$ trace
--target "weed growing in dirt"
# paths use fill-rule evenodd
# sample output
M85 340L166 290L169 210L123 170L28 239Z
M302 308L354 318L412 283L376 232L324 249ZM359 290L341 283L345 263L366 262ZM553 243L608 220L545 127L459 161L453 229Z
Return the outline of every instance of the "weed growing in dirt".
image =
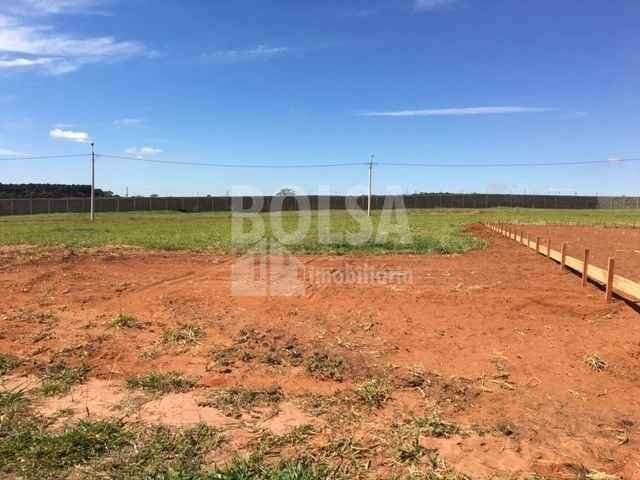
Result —
M21 365L22 361L16 357L11 355L5 354L0 353L0 376L4 375L10 372L16 368Z
M161 373L156 372L137 377L131 378L127 380L127 387L131 389L139 389L150 393L159 394L186 392L195 387L196 382L186 377L179 373L175 372Z
M185 345L195 345L203 337L205 333L202 328L196 325L189 324L181 325L175 329L164 332L163 341L168 344Z
M365 471L369 468L372 458L375 453L375 449L371 445L367 445L351 437L339 437L332 440L326 445L319 450L319 457L325 462L331 465L338 464L341 471L349 475L348 478L362 478Z
M277 331L260 332L251 328L241 330L236 338L233 346L221 349L215 349L210 352L216 366L227 372L239 362L246 364L255 361L272 366L278 366L282 365L297 366L303 363L304 356L297 340Z
M130 448L123 450L106 461L100 469L105 473L98 478L108 478L114 480L154 479L201 480L212 478L201 471L205 454L218 448L224 443L225 438L221 431L203 424L201 424L189 429L175 431L166 427L140 428L131 433Z
M282 391L278 386L273 388L262 390L253 390L238 388L216 391L205 401L201 402L201 406L207 406L217 408L229 415L237 417L241 416L243 411L250 411L258 407L273 405L280 403L285 398Z
M48 312L36 312L31 310L23 309L19 309L9 318L22 322L36 323L44 325L51 325L59 320L54 314Z
M312 425L301 425L294 428L288 433L281 435L276 435L267 430L262 431L258 438L251 442L251 446L258 455L272 455L277 454L282 448L289 447L304 446L309 438L317 433Z
M45 370L43 376L43 380L41 388L41 393L46 397L61 395L68 393L72 386L81 383L85 382L89 369L87 366L73 367L66 366L63 362L48 366Z
M621 480L619 476L609 474L595 470L589 468L582 464L574 463L568 463L563 465L563 473L570 475L574 475L576 479L581 480Z
M409 369L406 374L400 380L403 387L412 388L418 388L423 386L426 382L425 372L423 368L415 366Z
M373 408L380 408L390 397L391 389L388 383L380 379L372 379L357 386L355 392L359 400L366 405Z
M594 354L585 358L585 362L593 371L597 372L601 372L606 369L608 365L606 361L605 361L596 354Z
M426 454L427 450L419 444L419 437L415 437L410 443L404 445L399 448L398 456L398 460L403 463L407 463L414 464L419 462L422 457Z
M344 374L346 367L346 361L341 357L331 355L325 352L314 352L311 357L307 360L306 368L308 373L314 377L324 380L332 380L340 382L344 380Z
M457 425L445 422L435 413L427 417L422 417L414 418L412 422L421 434L439 438L449 438L454 435L460 433L461 429Z
M125 329L138 328L139 324L138 320L134 317L130 315L120 313L116 318L112 320L111 324L112 328Z
M0 393L0 412L3 414L12 414L26 408L30 403L28 399L21 390L2 390Z
M226 467L213 473L209 478L212 480L330 480L339 480L342 478L334 472L330 471L327 467L311 460L303 459L286 461L274 466L267 465L255 458L248 459L237 459L232 462Z
M125 446L128 441L128 435L120 424L105 422L83 422L67 427L63 432L48 432L36 419L26 416L16 417L7 424L3 424L0 430L0 472L16 474L18 478L67 478L65 472L74 466L83 464L92 459L107 455Z

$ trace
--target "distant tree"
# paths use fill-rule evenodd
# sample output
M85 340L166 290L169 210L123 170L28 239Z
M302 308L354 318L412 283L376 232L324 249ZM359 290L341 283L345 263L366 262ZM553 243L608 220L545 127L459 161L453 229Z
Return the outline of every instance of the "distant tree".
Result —
M89 197L91 193L91 189L90 185L43 184L36 184L32 183L26 184L4 184L0 183L0 198L58 198L71 197L84 198ZM96 197L112 197L114 192L95 189L95 193Z
M283 197L289 197L296 196L296 192L294 189L285 187L280 190L276 193L276 196Z

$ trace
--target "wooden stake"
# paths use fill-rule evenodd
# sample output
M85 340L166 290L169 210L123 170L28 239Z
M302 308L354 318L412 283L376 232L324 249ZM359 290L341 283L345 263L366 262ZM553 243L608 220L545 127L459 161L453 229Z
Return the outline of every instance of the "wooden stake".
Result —
M549 238L547 241L547 257L551 258L551 241Z
M588 271L590 251L589 249L585 249L584 252L584 259L582 277L582 287L586 287L588 283Z
M614 278L615 258L610 257L608 261L607 283L606 290L606 300L609 304L612 300L613 296L613 282Z
M540 237L536 237L536 252L539 253L540 253Z
M561 269L563 269L563 271L566 267L566 261L567 243L565 242L563 242L561 249Z

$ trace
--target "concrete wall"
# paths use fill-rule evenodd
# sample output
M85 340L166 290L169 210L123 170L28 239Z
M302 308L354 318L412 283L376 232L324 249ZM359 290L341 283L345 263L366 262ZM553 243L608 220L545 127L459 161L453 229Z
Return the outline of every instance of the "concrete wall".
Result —
M288 211L312 209L345 209L346 205L366 208L367 200L366 196L356 197L334 196L306 196L302 197L258 197L254 200L250 197L173 197L151 198L147 197L127 198L96 198L96 212L163 211L205 212L210 211L222 212L236 210L240 208L263 211ZM506 207L558 209L623 209L640 208L640 197L606 197L584 196L545 195L475 194L433 194L391 197L374 196L372 200L373 209L381 209L385 204L390 205L395 201L397 206L401 201L406 208L483 208ZM86 198L48 199L35 199L0 199L0 215L21 215L51 213L88 212L90 207L90 200Z

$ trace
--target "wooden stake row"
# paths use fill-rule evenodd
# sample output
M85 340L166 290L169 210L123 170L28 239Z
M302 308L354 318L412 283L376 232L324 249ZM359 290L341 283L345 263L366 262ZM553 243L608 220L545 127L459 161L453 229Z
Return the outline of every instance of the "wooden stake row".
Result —
M547 239L546 245L542 245L540 237L536 237L533 243L522 229L518 231L510 224L488 224L488 228L495 232L514 240L559 263L562 269L571 269L581 274L583 287L587 287L589 279L606 287L606 299L608 303L612 301L614 293L629 299L635 302L640 301L640 284L615 274L615 258L609 258L606 271L590 263L590 249L585 248L582 261L567 255L567 242L562 243L560 252L552 249L551 239Z

